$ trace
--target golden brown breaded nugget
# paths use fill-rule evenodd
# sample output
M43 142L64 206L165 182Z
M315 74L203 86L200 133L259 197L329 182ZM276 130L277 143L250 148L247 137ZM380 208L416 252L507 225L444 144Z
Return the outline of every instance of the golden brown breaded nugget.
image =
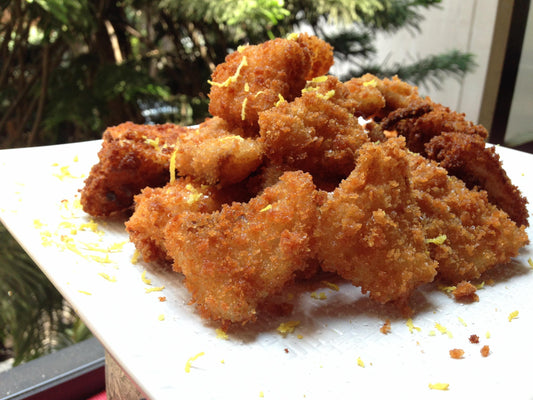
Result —
M452 111L447 107L429 100L429 104L433 107L431 111L422 115L417 118L406 118L395 124L393 128L397 130L398 134L406 137L407 146L411 151L419 153L423 155L427 155L425 146L431 139L440 135L445 132L458 132L473 136L478 136L483 143L488 136L488 132L483 126L474 124L473 122L466 120L465 114Z
M91 215L100 217L127 210L132 206L134 196L147 186L157 187L165 185L169 180L169 162L177 138L190 132L190 128L172 124L156 125L139 125L129 122L113 127L107 128L103 135L102 147L98 154L99 162L93 166L81 192L81 203L85 212Z
M324 270L335 272L355 285L361 287L363 293L369 292L371 298L381 303L396 301L403 306L414 289L421 284L432 281L436 274L437 263L430 258L425 241L424 231L420 221L421 216L419 208L414 201L410 183L410 170L403 141L394 138L384 143L368 143L361 147L355 170L328 197L327 201L319 210L319 224L315 233L318 258Z
M198 309L203 317L219 321L224 324L235 322L244 323L256 319L257 307L271 295L279 292L293 280L296 272L305 270L312 256L311 245L311 236L317 220L316 191L310 175L298 171L285 173L277 184L268 188L260 195L245 203L234 203L230 205L223 205L221 210L210 214L185 212L172 219L165 230L166 246L174 261L175 269L184 272L186 284Z
M263 152L262 145L255 139L243 137L242 129L238 128L231 129L226 121L218 117L213 117L201 123L197 129L189 131L187 135L181 135L176 145L175 160L175 166L179 175L187 175L202 183L227 185L239 182L245 179L260 166L263 160Z
M220 189L214 186L198 184L188 177L175 179L176 181L160 188L144 188L140 194L135 196L135 211L125 225L131 241L139 251L146 262L156 261L169 264L172 260L167 253L164 243L164 230L166 225L171 218L185 211L208 213L219 210L222 204L233 201L247 199L249 196L241 186Z
M230 126L241 127L247 136L257 135L258 129L258 113L274 106L281 98L290 101L299 96L301 89L305 87L306 79L312 78L314 73L321 73L334 63L330 45L318 39L304 39L305 34L300 34L301 38L295 40L278 38L258 45L245 46L227 56L225 62L218 65L212 75L209 110L212 115L220 117L228 122Z
M303 47L308 49L311 56L311 62L310 60L311 67L305 78L307 80L311 80L312 78L324 75L328 72L333 64L333 47L321 39L316 36L303 33L295 35L295 40Z
M519 249L529 242L524 226L518 228L508 215L489 202L485 191L469 190L461 180L449 175L445 169L417 154L409 153L409 161L412 171L413 194L423 215L422 221L431 257L439 263L438 274L442 278L455 284L461 281L476 279L484 272L498 264L505 263L518 254Z
M261 113L259 119L261 140L264 145L264 151L269 160L276 164L285 165L295 169L300 169L318 177L337 177L344 178L353 170L357 151L363 143L368 142L368 137L359 123L357 118L346 109L342 92L344 88L335 78L327 78L331 85L313 86L306 88L300 97L291 102L283 102L277 106ZM328 89L333 86L337 89ZM344 106L336 104L338 102Z
M438 161L440 165L446 169L449 174L457 177L466 183L469 188L479 187L487 192L489 201L507 213L518 226L529 226L528 217L527 200L509 178L494 147L487 147L483 139L478 135L460 132L444 132L440 135L435 137L425 145L428 158Z
M348 97L353 103L353 112L357 117L370 118L380 113L386 104L385 98L381 92L377 87L378 82L378 78L370 74L366 74L357 78L353 78L343 84L349 91Z

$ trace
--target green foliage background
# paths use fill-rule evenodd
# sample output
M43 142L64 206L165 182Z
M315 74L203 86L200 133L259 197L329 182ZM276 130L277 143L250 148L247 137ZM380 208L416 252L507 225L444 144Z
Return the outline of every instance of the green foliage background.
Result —
M0 148L56 144L99 138L105 127L129 120L139 123L173 122L183 124L197 123L207 116L208 79L215 66L241 44L255 44L305 28L334 45L337 60L351 63L349 73L342 80L368 72L381 76L394 75L418 85L437 84L447 76L461 77L474 67L473 55L455 51L433 55L409 64L385 68L372 60L376 52L374 42L378 32L392 32L405 27L418 34L425 10L439 5L439 0L126 0L0 0ZM90 334L57 292L3 228L0 232L0 357L14 357L16 364L28 360L67 344L84 338Z

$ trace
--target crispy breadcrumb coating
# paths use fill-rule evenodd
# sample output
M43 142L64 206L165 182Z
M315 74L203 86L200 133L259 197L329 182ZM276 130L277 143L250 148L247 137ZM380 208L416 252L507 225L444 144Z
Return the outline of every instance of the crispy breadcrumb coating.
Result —
M317 75L321 75L327 72L333 63L333 53L330 45L323 41L305 34L300 34L296 40L279 38L256 45L245 46L227 56L225 62L218 65L212 75L209 110L212 115L220 117L228 122L230 126L241 127L249 137L258 133L258 113L273 107L282 98L290 102L298 96L305 85L306 81Z
M191 132L190 128L172 124L156 125L141 125L128 122L109 128L104 131L102 147L98 154L99 162L93 166L81 192L81 203L85 212L94 216L105 217L117 212L128 210L133 205L133 197L147 186L157 187L162 186L169 180L169 167L170 159L177 138Z
M167 253L164 243L164 230L169 220L174 216L186 211L208 213L219 210L222 205L239 199L243 201L249 197L244 187L229 187L220 189L214 186L197 184L191 179L187 177L179 179L160 188L144 188L140 194L135 196L135 211L125 224L130 240L140 252L144 261L149 262L155 261L164 264L170 263L172 259Z
M262 146L256 139L245 138L242 129L238 128L231 129L226 121L215 116L201 123L197 129L191 130L185 135L180 136L176 144L176 149L173 155L177 172L181 175L189 176L200 182L207 184L217 184L225 185L237 183L245 179L261 165L263 160L263 151Z
M527 209L527 200L510 180L505 171L498 155L493 147L486 147L485 142L480 136L456 132L452 133L444 133L432 139L425 147L428 157L437 161L453 175L465 182L468 187L473 188L478 187L487 191L489 201L505 211L517 225L528 226L529 213Z
M432 281L436 274L437 263L429 257L419 208L414 201L410 181L410 171L403 142L392 139L382 144L370 143L361 146L355 169L328 198L324 205L319 209L319 224L315 233L318 257L324 270L335 272L355 285L362 288L363 293L370 292L370 297L381 303L392 301L405 302L414 288L424 283Z
M267 157L275 164L286 165L294 169L299 169L310 173L317 177L326 176L345 178L353 169L357 151L363 143L368 142L368 137L354 115L347 110L345 98L342 93L347 91L333 76L326 80L324 85L310 86L306 88L300 97L291 102L284 102L260 114L259 120L261 140Z
M246 203L235 203L223 206L221 210L210 214L185 212L172 219L167 226L165 235L167 248L174 261L175 268L183 272L186 284L199 311L204 317L224 323L235 322L245 323L256 319L257 307L270 296L279 292L294 279L295 272L306 270L311 256L311 236L317 220L316 192L310 175L300 172L286 172L278 183L264 190L262 194Z
M469 190L461 180L447 174L446 170L440 167L434 162L414 153L409 153L408 158L412 171L413 194L424 217L422 221L426 238L445 237L441 244L428 242L430 254L439 264L439 276L454 283L477 278L485 271L500 263L505 263L518 254L518 250L529 242L524 227L519 227L503 212L489 202L485 191Z
M210 81L211 116L196 128L185 128L170 124L153 126L128 123L106 129L98 164L94 166L80 197L85 211L95 216L107 216L136 207L126 226L131 240L145 260L166 263L185 276L185 284L201 316L226 326L254 321L260 312L290 312L291 305L274 300L292 281L309 279L318 274L340 275L380 303L395 302L407 313L409 297L417 287L438 277L458 285L454 296L476 295L474 286L468 283L499 263L507 263L529 241L525 229L528 224L527 201L508 178L495 151L484 143L488 132L482 127L466 120L465 116L419 95L417 88L395 77L382 79L370 74L344 82L326 74L333 62L332 47L312 35L298 34L257 45L241 47L216 68ZM387 334L391 324L386 322L381 331Z

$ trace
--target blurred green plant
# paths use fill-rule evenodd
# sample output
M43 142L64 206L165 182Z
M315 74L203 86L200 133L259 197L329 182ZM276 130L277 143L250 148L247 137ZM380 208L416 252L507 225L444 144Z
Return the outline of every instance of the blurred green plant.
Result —
M374 63L376 35L380 32L393 32L404 27L419 33L425 10L438 6L440 0L201 0L194 1L147 0L1 0L0 8L0 148L60 143L99 138L104 127L130 120L136 122L174 122L184 124L197 123L207 116L209 86L206 82L217 64L241 44L253 44L304 29L312 32L330 42L335 48L337 60L350 64L344 79L370 72L383 76L394 75L418 85L439 85L445 76L461 77L473 68L474 62L471 54L452 51L417 60L408 65L385 66Z
M90 333L59 293L0 223L0 360L13 357L14 365L33 359L70 344L86 339Z
M418 34L426 10L439 4L440 0L206 0L185 1L162 0L0 0L0 148L55 144L100 138L105 127L129 120L138 123L173 122L183 124L198 123L208 115L208 80L216 65L224 61L226 55L242 44L253 44L301 30L310 31L334 45L336 60L350 64L344 79L370 72L380 76L396 75L414 84L440 84L445 76L461 77L474 67L472 55L455 51L430 56L405 65L384 66L372 61L376 54L375 42L378 32L393 32L404 27ZM16 363L44 354L59 346L83 339L90 333L44 276L2 227L0 234L0 353L14 356Z

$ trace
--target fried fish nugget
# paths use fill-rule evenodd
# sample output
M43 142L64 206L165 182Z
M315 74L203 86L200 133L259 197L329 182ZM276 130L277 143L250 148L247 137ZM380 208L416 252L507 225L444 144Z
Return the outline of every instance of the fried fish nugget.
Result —
M236 187L227 187L222 189L212 186L198 184L188 177L179 178L163 187L157 188L148 187L142 190L140 194L135 196L135 211L125 224L126 230L129 234L130 239L146 262L154 261L163 264L170 264L172 260L167 253L164 242L164 229L169 220L174 216L186 211L208 213L218 210L223 204L238 200L244 200L250 197L242 186Z
M482 137L462 132L444 132L440 135L435 137L425 145L428 158L438 161L441 166L448 170L449 174L457 177L464 181L469 188L478 187L487 191L489 200L508 214L517 225L529 226L527 205L528 201L511 181L506 172L494 147L487 147Z
M437 262L431 259L427 250L423 228L420 222L420 210L414 201L410 183L410 172L405 149L401 140L392 139L384 143L368 143L361 147L355 170L328 197L327 201L319 209L319 222L315 234L317 256L324 270L338 273L342 277L361 287L363 293L369 292L370 298L382 303L394 301L401 306L405 306L409 296L417 286L433 280L437 272Z
M371 74L366 74L357 78L353 78L343 84L348 89L349 93L348 97L352 103L353 111L354 115L368 119L379 114L384 107L385 109L386 102L385 98L381 92L377 87L379 80L377 77Z
M484 141L488 138L488 132L483 126L474 124L466 119L465 114L456 112L440 104L430 101L432 110L416 118L405 118L396 123L393 128L401 135L406 138L407 145L411 151L419 153L423 155L427 155L425 146L431 139L440 135L444 132L460 132L468 135L477 136Z
M236 202L231 205L223 205L221 210L210 214L185 212L172 219L167 226L165 235L167 248L173 259L175 268L183 272L186 286L192 294L192 298L202 316L226 324L238 322L243 323L255 320L258 307L271 295L279 292L294 279L295 273L306 269L312 257L311 236L317 220L316 191L310 175L299 171L285 173L277 184L266 189L258 196L245 203Z
M173 156L175 160L175 166L179 174L190 176L201 183L228 185L242 181L258 168L263 160L263 152L262 145L255 139L243 137L242 129L238 128L231 129L226 121L218 117L205 120L197 129L189 131L187 135L182 135L176 145L176 150Z
M228 122L232 126L241 127L247 136L255 136L258 131L258 113L273 107L282 98L290 101L299 95L301 90L305 87L306 79L312 78L315 73L323 74L333 63L333 55L330 46L325 42L318 39L304 39L308 35L300 34L296 40L278 38L258 45L245 46L227 56L225 62L218 65L212 75L209 110L212 115L220 117Z
M368 137L355 116L346 109L345 98L342 93L345 88L334 77L328 77L324 85L307 87L300 97L291 102L284 102L275 107L261 113L259 119L261 141L264 145L266 156L274 163L285 165L308 172L317 177L325 176L345 178L354 168L357 151L363 143L368 142Z
M139 125L128 122L114 127L107 128L103 135L103 142L102 147L98 154L99 162L93 166L81 192L81 203L85 212L93 216L104 217L114 213L129 210L133 203L134 196L147 186L157 187L165 185L169 178L169 170L170 158L177 138L190 132L190 128L172 124L156 125Z
M462 181L448 174L445 169L417 154L409 153L409 161L412 171L412 179L414 197L423 215L422 221L431 257L439 263L438 276L454 284L464 280L472 280L480 277L482 273L500 263L505 263L518 254L519 249L529 242L524 226L518 228L508 215L489 202L485 191L469 190Z

